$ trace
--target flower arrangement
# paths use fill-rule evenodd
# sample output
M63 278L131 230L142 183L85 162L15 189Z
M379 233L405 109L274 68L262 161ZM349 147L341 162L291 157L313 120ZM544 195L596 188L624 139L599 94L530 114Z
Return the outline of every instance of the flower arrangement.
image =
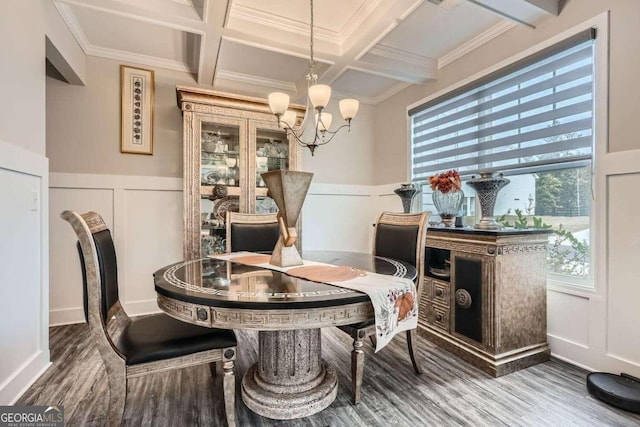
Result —
M438 190L443 193L455 192L461 190L461 180L460 176L458 172L454 170L450 170L445 172L428 177L428 180L432 190Z

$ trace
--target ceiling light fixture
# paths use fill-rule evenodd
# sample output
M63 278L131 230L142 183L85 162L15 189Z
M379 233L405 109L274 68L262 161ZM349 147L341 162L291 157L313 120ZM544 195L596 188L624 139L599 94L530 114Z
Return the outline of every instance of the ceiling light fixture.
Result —
M332 121L332 114L324 111L331 97L331 87L317 82L318 76L315 72L314 49L314 27L313 0L310 0L310 51L309 70L306 76L308 86L307 109L304 119L299 127L295 130L296 113L288 109L290 97L286 93L276 92L269 94L268 99L271 111L277 117L279 126L293 135L299 145L309 148L313 157L316 147L329 143L339 131L345 128L350 132L351 121L357 114L359 107L359 101L355 99L344 99L339 102L339 110L346 123L331 132L330 128ZM308 118L310 108L314 111L315 130L312 141L308 142L303 141L303 131Z

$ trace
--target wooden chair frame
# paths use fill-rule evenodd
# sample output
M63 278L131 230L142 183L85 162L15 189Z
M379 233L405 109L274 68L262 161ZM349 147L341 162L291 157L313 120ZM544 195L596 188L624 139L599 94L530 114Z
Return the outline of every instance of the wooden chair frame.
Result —
M376 255L377 224L384 224L406 226L418 226L416 253L416 268L417 272L416 283L416 296L420 297L424 280L424 264L427 222L431 212L410 214L387 212L382 212L377 220L374 235L373 255ZM376 347L375 324L362 328L354 328L349 325L338 327L342 330L350 334L353 339L353 349L351 355L352 387L352 400L354 404L359 403L361 398L361 388L364 371L364 340L369 337L374 348ZM406 332L406 336L409 355L416 374L422 374L422 368L416 359L414 349L417 345L418 336L416 328Z
M223 372L223 391L226 417L229 426L235 426L235 385L234 362L236 358L236 347L210 350L174 358L126 366L126 358L115 345L108 331L111 321L115 316L117 335L131 321L118 300L106 315L107 321L103 321L101 283L99 262L93 234L108 229L103 219L95 211L82 214L66 210L60 216L69 223L77 234L84 260L87 284L88 311L87 315L90 333L104 363L109 384L108 421L109 426L120 426L126 405L127 385L129 379L174 369L203 364L212 363L211 370L215 375L217 362L222 362Z
M226 213L226 249L227 253L231 253L231 241L232 237L231 228L232 223L251 224L278 224L277 213L259 214L248 213L228 212Z

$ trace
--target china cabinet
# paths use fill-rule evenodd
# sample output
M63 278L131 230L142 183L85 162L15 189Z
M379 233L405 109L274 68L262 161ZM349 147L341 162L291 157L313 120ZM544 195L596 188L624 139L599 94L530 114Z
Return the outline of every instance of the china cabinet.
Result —
M281 169L299 170L301 153L295 139L279 128L275 116L271 113L266 99L237 95L197 88L177 86L176 90L178 106L183 112L184 238L184 259L190 260L225 251L226 228L224 223L227 211L255 213L268 213L276 211L275 203L267 194L267 188L260 175L264 172ZM305 112L305 106L291 104L290 109L296 112L298 125L302 122Z
M419 333L439 345L486 372L497 377L549 359L546 326L546 283L545 262L549 230L480 230L461 228L430 228L427 232L425 256L425 277L419 312Z

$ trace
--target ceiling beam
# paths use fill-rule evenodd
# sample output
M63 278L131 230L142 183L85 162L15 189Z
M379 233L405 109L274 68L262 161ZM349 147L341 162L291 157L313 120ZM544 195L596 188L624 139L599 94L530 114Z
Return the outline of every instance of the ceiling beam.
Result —
M559 0L523 0L528 3L549 14L555 16L559 16Z
M209 0L204 6L203 11L203 20L208 28L200 38L200 47L198 61L197 81L199 85L213 86L224 28L227 18L228 10L230 6L230 0L219 1L213 1Z

